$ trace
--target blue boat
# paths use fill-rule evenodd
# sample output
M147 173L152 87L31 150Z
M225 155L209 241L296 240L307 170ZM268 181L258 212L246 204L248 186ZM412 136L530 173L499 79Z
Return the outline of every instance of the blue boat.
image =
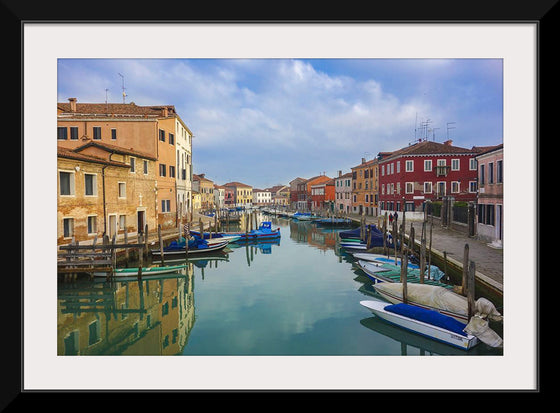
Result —
M320 226L346 226L354 224L352 223L354 222L350 219L344 218L322 218L314 221L314 223Z
M214 243L209 243L205 240L200 238L196 238L188 240L188 253L184 239L177 241L172 241L168 246L163 248L163 253L165 257L170 256L181 256L186 254L188 255L201 254L218 251L224 249L229 243L227 240ZM152 256L161 256L161 249L151 249Z
M280 228L272 229L272 223L269 221L262 221L258 229L247 232L238 232L234 234L238 235L242 237L237 241L243 241L263 239L272 239L281 237Z

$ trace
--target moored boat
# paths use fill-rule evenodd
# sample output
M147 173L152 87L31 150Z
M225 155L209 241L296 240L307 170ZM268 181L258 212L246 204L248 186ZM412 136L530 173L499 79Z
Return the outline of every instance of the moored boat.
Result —
M384 282L393 283L400 282L402 269L400 265L394 265L394 263L386 263L371 261L358 260L357 264L362 271L374 282ZM408 267L407 270L407 283L421 283L421 278L420 269ZM436 285L450 290L454 288L452 285L443 283L432 279L428 279L425 273L423 283L427 285Z
M228 245L228 241L223 241L215 243L208 243L207 240L197 239L189 240L188 251L187 251L185 243L178 243L174 241L168 246L163 248L163 254L165 257L170 256L179 256L199 254L203 254L224 249ZM153 256L161 256L162 253L160 249L151 249L150 251Z
M272 239L281 237L280 228L272 229L272 223L269 221L262 221L258 229L246 232L235 233L240 236L239 242L252 240L259 239Z
M369 309L373 314L390 323L405 329L464 350L468 350L479 343L478 338L464 331L468 325L453 318L433 310L426 309L411 305L402 303L396 304L388 304L380 301L368 300L360 301L361 305Z
M184 264L185 265L160 266L142 267L142 276L157 275L171 273L176 272L186 267L188 265ZM128 267L124 268L115 268L112 275L115 277L127 277L137 275L139 271L139 267ZM104 272L93 272L94 276L100 276L106 277L108 273Z

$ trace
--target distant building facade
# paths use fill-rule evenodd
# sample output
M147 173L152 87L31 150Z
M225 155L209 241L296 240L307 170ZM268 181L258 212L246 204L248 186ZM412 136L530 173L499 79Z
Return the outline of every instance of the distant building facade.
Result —
M503 247L503 185L504 181L503 170L503 143L485 150L476 156L478 171L478 188L477 211L477 237L499 248Z
M342 175L342 171L338 171L338 176L334 178L335 186L335 211L348 214L352 212L352 171Z

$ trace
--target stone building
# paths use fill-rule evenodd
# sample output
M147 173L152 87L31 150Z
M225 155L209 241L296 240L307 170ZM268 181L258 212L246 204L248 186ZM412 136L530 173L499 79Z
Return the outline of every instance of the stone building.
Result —
M104 235L122 237L125 231L132 236L144 231L145 225L154 230L157 225L155 183L156 179L155 168L156 158L148 154L137 151L127 150L100 142L90 142L72 150L58 146L57 157L57 244L68 244L73 238L77 241L92 241L96 236L100 241Z

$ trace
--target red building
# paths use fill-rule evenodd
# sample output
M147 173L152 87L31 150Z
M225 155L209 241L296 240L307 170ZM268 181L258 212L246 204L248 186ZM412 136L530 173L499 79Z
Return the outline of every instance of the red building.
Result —
M452 196L456 201L476 201L477 195L477 168L475 156L481 151L475 147L470 149L453 146L451 140L441 143L430 141L422 141L390 153L382 153L378 154L379 166L379 207L381 211L421 211L423 203L428 200L434 201L439 200L446 196Z
M224 185L224 206L230 208L235 207L235 196L234 189L231 187L225 187Z
M330 208L331 211L334 211L335 192L335 188L334 179L329 179L328 181L324 181L313 185L311 185L311 209L314 210L326 208Z

